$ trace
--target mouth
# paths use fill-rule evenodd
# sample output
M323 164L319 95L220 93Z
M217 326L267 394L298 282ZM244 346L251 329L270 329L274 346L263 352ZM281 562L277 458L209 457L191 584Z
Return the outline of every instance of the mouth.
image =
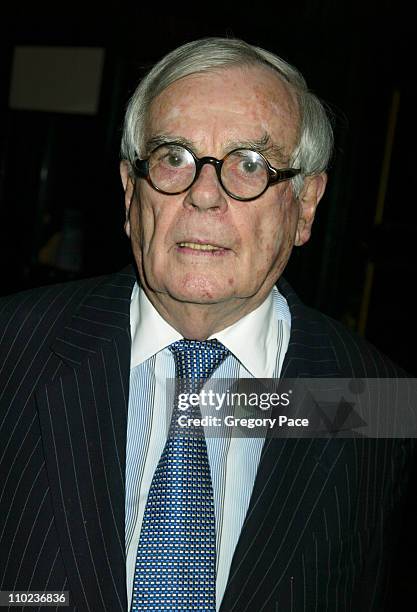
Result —
M186 241L177 243L177 250L184 253L202 254L211 255L221 255L227 253L230 249L206 242L201 242Z

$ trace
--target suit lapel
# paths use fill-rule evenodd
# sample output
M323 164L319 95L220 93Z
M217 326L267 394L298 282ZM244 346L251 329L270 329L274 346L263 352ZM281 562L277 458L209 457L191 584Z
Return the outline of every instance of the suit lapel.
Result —
M64 563L67 569L72 603L79 610L127 610L125 568L124 508L125 454L130 362L130 296L135 277L132 269L109 277L95 287L81 304L61 335L54 342L52 350L62 361L54 382L40 388L37 397L47 465L56 522Z
M275 610L274 597L278 592L281 609L292 609L292 584L287 573L299 545L308 529L308 521L320 499L319 493L323 491L344 444L329 444L330 440L310 439L277 439L267 438L264 445L248 511L232 562L228 583L221 607L221 612L259 610ZM291 335L280 378L307 378L340 376L334 352L330 342L324 322L301 303L291 288L284 280L280 280L278 287L286 299L291 313Z
M127 610L124 529L124 505L125 456L130 360L130 334L129 315L130 297L135 277L130 267L122 273L109 277L92 289L52 347L61 364L54 382L40 388L37 398L54 510L64 563L68 572L72 602L80 611L89 610ZM221 611L260 609L270 595L267 566L273 568L275 585L285 580L285 573L294 552L297 537L307 528L305 517L310 515L317 501L317 495L329 474L327 469L316 469L324 458L323 447L313 440L278 440L266 439L249 508L233 560ZM286 283L282 280L279 287L290 307L292 322L291 338L281 374L287 378L338 376L338 368L324 325L303 306Z

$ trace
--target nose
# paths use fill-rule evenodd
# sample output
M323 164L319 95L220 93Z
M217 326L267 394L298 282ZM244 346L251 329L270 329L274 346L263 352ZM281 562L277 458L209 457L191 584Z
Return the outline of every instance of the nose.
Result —
M227 208L227 197L220 184L217 176L215 167L209 163L205 163L201 169L198 177L187 193L183 204L202 210L216 209L223 213Z

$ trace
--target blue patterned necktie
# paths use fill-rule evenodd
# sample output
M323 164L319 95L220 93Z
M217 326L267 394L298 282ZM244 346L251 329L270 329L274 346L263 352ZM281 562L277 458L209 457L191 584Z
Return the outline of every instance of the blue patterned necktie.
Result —
M185 414L189 417L201 417L199 407L192 413L179 411L178 402L175 401L168 438L152 480L143 519L136 560L131 611L153 610L174 612L179 611L199 611L214 612L216 608L216 552L215 519L212 484L203 427L187 428L186 434L178 424L178 417ZM175 360L177 382L176 397L181 393L198 393L204 383L228 355L228 350L217 340L200 341L181 340L169 346Z

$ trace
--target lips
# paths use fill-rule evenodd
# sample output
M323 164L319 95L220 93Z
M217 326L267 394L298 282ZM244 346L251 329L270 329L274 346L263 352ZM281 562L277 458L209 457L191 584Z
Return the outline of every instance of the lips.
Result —
M182 248L188 248L193 250L206 251L213 251L224 250L224 247L220 247L209 243L184 242L181 242L177 245Z
M230 248L218 243L210 237L197 237L188 235L190 236L184 237L176 243L178 251L182 252L208 254L224 254L230 251Z

